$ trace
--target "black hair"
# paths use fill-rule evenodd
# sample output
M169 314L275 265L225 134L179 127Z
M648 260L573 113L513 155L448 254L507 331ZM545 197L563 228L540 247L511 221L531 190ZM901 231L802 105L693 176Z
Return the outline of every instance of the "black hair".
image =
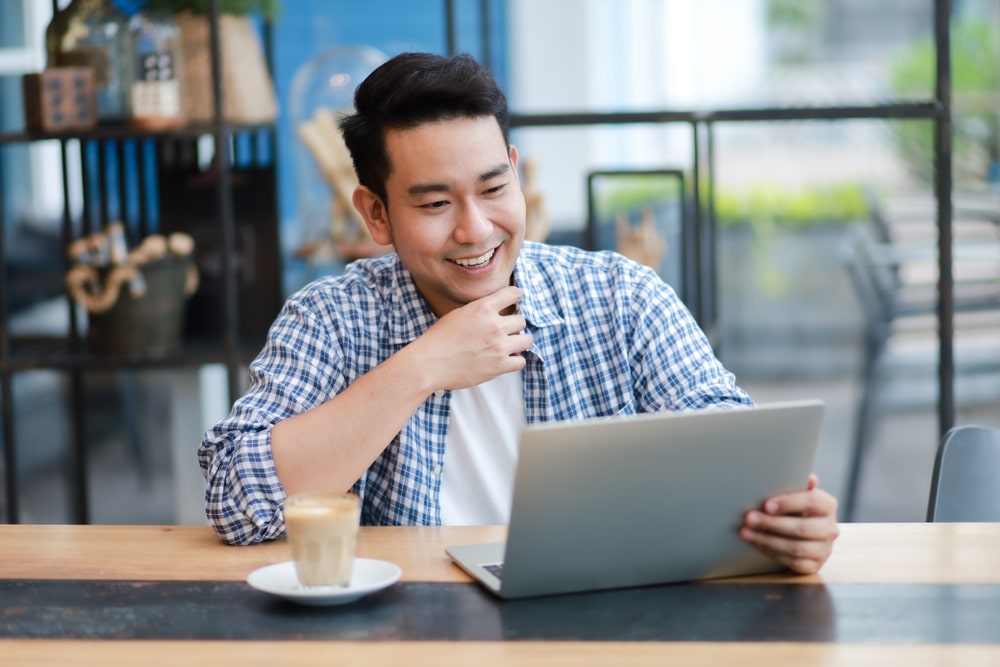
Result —
M430 53L403 53L387 61L373 71L355 90L354 113L340 119L340 128L351 155L359 183L369 188L387 205L386 183L391 169L385 143L385 130L412 128L424 123L459 118L493 116L499 125L505 144L509 144L509 124L506 98L491 73L467 53L449 57Z

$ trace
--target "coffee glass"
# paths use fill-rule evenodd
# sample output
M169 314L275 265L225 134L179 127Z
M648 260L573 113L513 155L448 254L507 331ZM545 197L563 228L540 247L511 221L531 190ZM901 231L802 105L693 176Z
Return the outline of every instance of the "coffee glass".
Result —
M348 493L305 493L290 496L286 499L284 512L288 539L291 548L298 580L304 586L328 586L349 584L355 553L360 514L359 496Z

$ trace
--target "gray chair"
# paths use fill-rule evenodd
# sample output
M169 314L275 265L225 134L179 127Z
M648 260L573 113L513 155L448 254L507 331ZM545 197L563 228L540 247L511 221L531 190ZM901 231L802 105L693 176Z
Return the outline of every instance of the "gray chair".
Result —
M954 427L947 432L940 443L934 464L927 516L928 522L1000 522L1000 429L969 425Z

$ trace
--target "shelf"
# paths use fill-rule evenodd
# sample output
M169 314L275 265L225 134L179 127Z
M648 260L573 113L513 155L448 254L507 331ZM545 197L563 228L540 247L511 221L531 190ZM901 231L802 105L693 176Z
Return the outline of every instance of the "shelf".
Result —
M30 143L49 140L94 140L138 138L191 139L215 133L215 126L210 124L194 124L172 129L155 131L122 124L123 125L99 125L91 129L62 132L45 132L26 130L16 132L0 133L0 144ZM230 134L274 129L274 124L247 125L243 124L230 124L225 127Z
M84 339L74 346L68 338L49 336L21 337L11 337L11 353L3 370L11 372L19 372L29 370L93 370L148 369L183 367L195 367L208 364L225 364L229 361L222 345L218 340L207 340L185 341L180 348L168 352L148 353L134 353L115 355L94 353ZM243 363L249 363L259 351L259 347L244 346L237 355Z

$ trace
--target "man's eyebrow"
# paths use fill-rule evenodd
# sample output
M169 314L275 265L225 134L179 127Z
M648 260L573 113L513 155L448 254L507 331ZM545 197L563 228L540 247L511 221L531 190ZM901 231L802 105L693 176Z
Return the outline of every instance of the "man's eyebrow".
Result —
M447 192L451 190L451 186L445 183L419 183L408 188L407 193L411 196L416 196L429 193L443 192ZM478 182L483 183L506 173L510 170L510 164L505 162L499 164L495 167L481 174L478 178Z
M510 170L510 164L507 162L502 162L492 169L480 175L479 182L481 183L502 175L506 173Z
M408 188L407 192L411 196L415 196L429 193L440 192L446 192L450 190L450 186L443 183L424 183L420 184L416 184Z

